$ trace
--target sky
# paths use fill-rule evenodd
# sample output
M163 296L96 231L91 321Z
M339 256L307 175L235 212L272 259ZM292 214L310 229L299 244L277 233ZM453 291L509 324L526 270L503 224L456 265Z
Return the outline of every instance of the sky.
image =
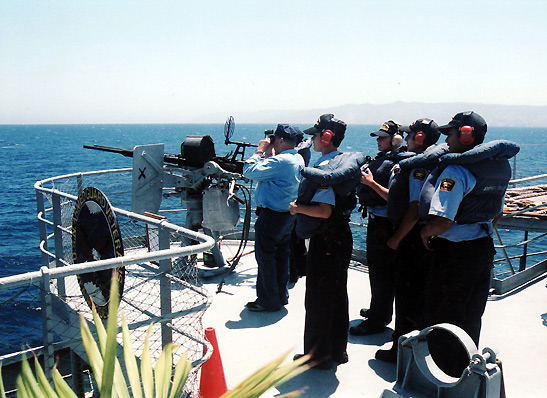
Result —
M435 103L460 102L547 106L547 0L445 0L441 1L401 0L269 0L181 0L175 1L101 0L0 0L0 124L81 123L188 123L215 113L229 114L270 110L303 110L354 104L384 104L398 101Z

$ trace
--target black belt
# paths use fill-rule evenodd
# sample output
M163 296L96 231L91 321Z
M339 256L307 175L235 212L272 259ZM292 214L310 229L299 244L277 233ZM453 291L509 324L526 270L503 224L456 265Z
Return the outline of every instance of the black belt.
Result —
M256 213L257 215L262 211L266 210L272 212L280 214L286 214L290 212L288 211L276 211L266 207L257 207L256 209Z

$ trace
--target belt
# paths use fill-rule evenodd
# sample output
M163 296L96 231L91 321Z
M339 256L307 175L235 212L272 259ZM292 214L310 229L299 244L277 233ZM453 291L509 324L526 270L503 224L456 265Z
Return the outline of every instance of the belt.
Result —
M256 210L257 214L262 211L265 210L276 213L281 214L285 214L290 212L288 211L279 211L273 210L269 208L265 207L257 207Z

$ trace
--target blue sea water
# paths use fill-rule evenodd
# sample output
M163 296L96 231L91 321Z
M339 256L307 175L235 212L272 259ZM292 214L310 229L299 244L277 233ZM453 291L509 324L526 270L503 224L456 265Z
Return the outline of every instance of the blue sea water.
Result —
M180 153L180 145L188 135L209 135L214 139L216 155L223 155L234 149L234 145L224 146L223 125L219 124L160 124L155 125L0 125L0 186L2 190L0 197L0 277L36 270L40 267L39 235L36 214L35 192L33 186L36 181L55 176L84 171L131 167L132 161L120 155L84 149L83 145L97 144L131 149L138 144L164 143L166 153ZM547 128L489 128L487 139L505 139L517 142L522 147L516 161L517 169L516 178L545 173L545 158L547 146ZM372 156L377 152L375 139L368 134L379 126L350 125L340 149L344 151L361 151ZM264 130L276 127L268 124L245 124L236 126L232 140L256 143L264 136ZM22 303L15 317L19 321L0 333L19 333L23 329L28 316L30 322L36 319L37 307ZM357 246L364 248L364 235L355 239ZM0 294L0 306L9 300ZM301 129L309 125L299 125Z

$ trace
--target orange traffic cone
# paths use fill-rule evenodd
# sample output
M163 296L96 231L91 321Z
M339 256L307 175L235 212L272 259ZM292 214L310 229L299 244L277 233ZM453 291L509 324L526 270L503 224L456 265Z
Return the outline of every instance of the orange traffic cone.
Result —
M214 328L210 327L205 329L205 338L211 343L213 350L211 357L201 366L200 388L200 394L201 398L217 398L224 394L227 390L227 386L215 332ZM204 348L204 354L208 349Z

